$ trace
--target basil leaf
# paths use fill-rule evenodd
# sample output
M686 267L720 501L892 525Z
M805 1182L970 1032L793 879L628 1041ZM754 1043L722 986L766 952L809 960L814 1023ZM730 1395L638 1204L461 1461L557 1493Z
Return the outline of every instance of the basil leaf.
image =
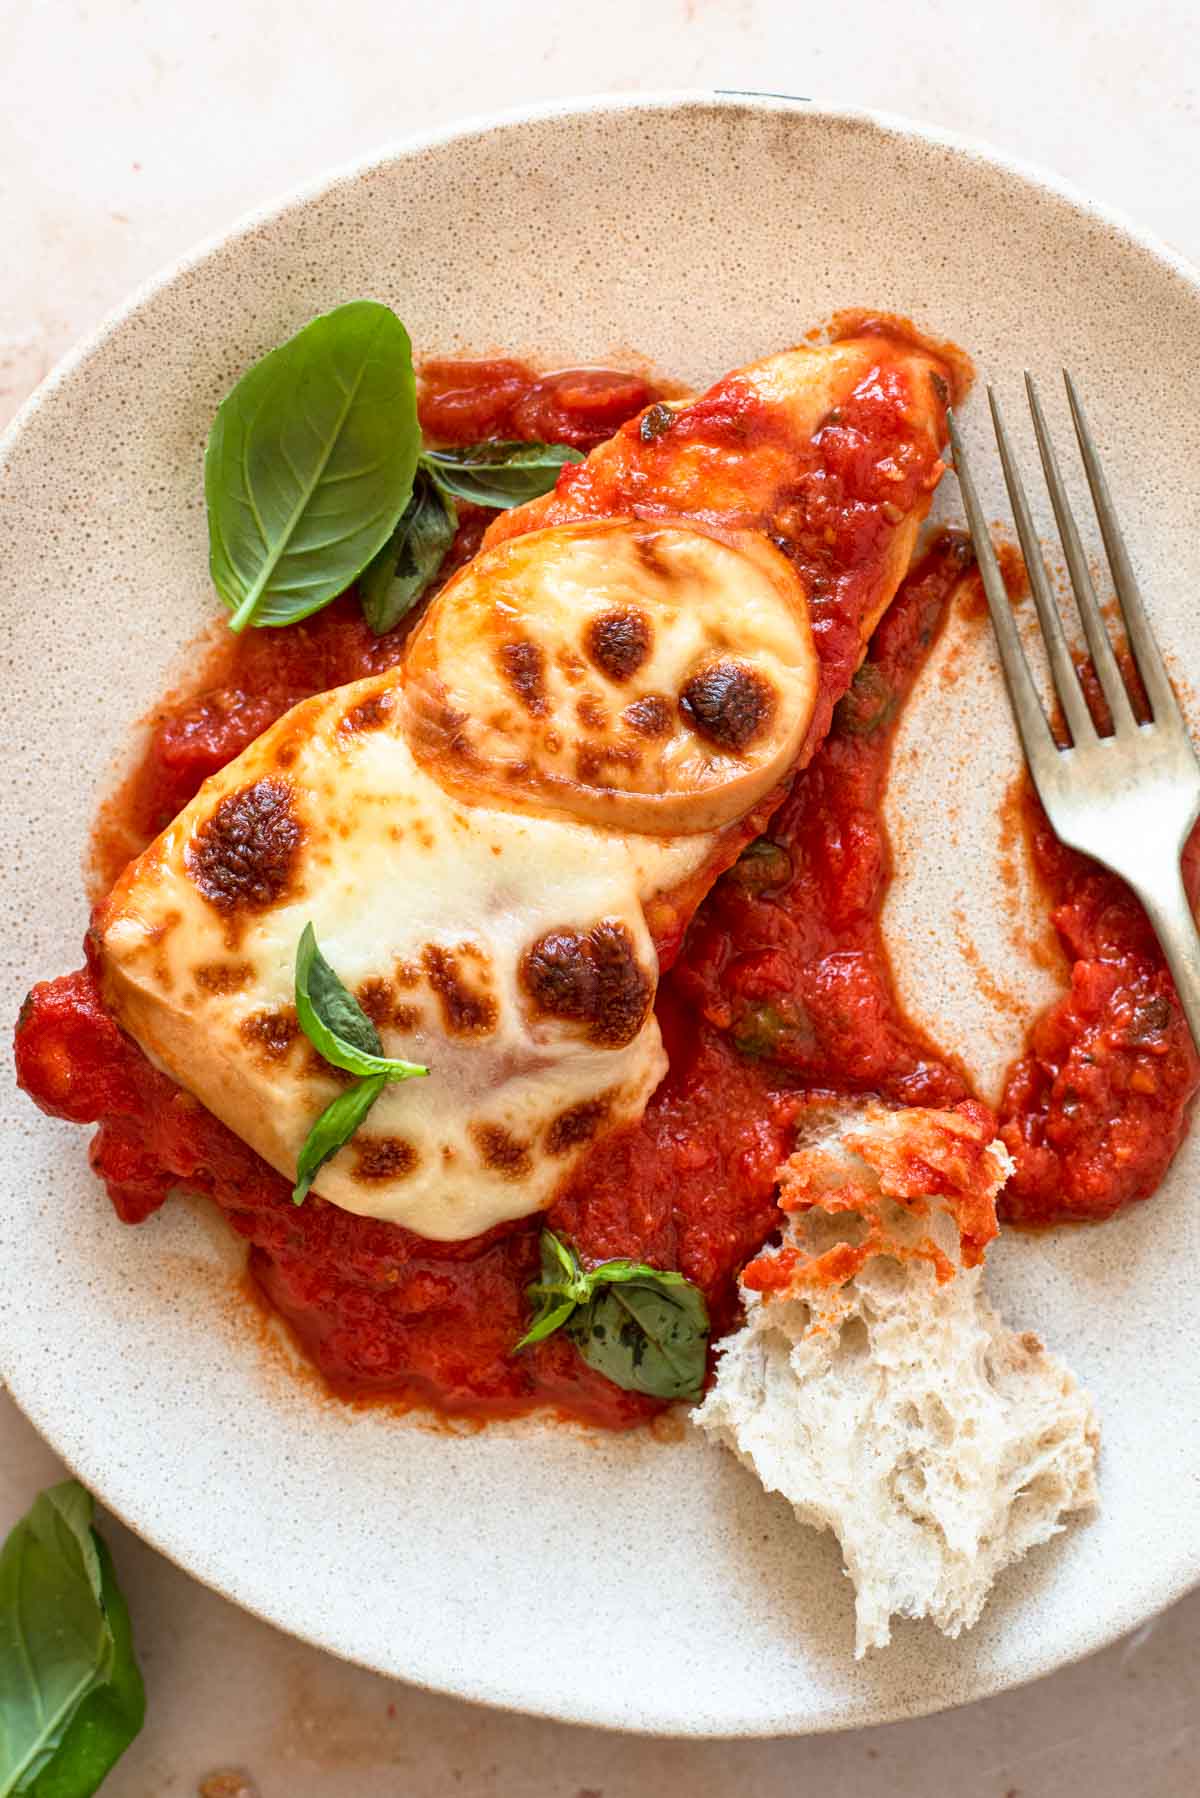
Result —
M295 1004L300 1027L326 1061L343 1070L363 1077L382 1076L387 1082L428 1075L428 1067L382 1056L382 1042L374 1025L319 951L311 921L304 929L297 950L295 969Z
M10 1533L0 1553L0 1798L90 1798L142 1726L145 1702L141 1677L134 1657L129 1620L106 1547L91 1526L92 1497L73 1480L44 1492Z
M445 493L474 504L494 509L508 509L552 491L563 465L584 461L582 454L566 445L533 442L489 440L469 446L423 450L421 462Z
M249 369L218 408L205 451L205 488L210 540L210 571L218 593L233 612L232 627L290 624L318 610L346 589L388 541L409 500L420 442L410 341L404 327L388 306L360 299L323 314Z
M547 1228L542 1231L540 1246L542 1273L542 1284L549 1288L558 1285L578 1299L586 1297L586 1276L578 1259L572 1250Z
M538 1305L529 1328L515 1346L514 1353L547 1338L564 1325L577 1308L575 1300L569 1298L563 1299L546 1293L539 1295ZM537 1290L532 1287L528 1290L531 1295Z
M622 1389L664 1399L697 1399L701 1393L706 1367L709 1320L703 1293L680 1275L647 1269L638 1277L623 1274L618 1281L599 1285L589 1302L574 1312L564 1327L585 1361Z
M706 1366L709 1317L703 1293L676 1270L663 1271L619 1257L585 1271L572 1250L546 1228L541 1236L541 1278L526 1290L535 1310L528 1330L515 1347L519 1350L564 1328L585 1360L621 1388L667 1399L694 1399L701 1393Z
M295 1206L303 1203L320 1168L353 1136L388 1082L387 1075L377 1074L370 1078L361 1080L330 1103L315 1122L303 1146L297 1165L297 1177L292 1196Z
M110 1684L93 1690L82 1702L60 1750L28 1789L28 1798L82 1798L96 1791L143 1726L146 1694L134 1655L128 1610L117 1585L111 1558L103 1540L93 1532L101 1571L101 1599L112 1630L115 1653Z
M647 1265L620 1258L600 1262L587 1276L589 1286L588 1297L601 1284L621 1282L646 1278L660 1278L683 1281L683 1276L673 1272L663 1273Z
M579 1303L586 1299L589 1290L588 1279L573 1252L548 1229L543 1229L540 1241L541 1279L527 1287L527 1296L534 1308L529 1328L515 1346L514 1353L548 1337L564 1324Z
M419 467L409 503L389 541L359 577L358 586L364 617L378 636L392 629L414 606L436 576L456 533L458 521L455 502Z

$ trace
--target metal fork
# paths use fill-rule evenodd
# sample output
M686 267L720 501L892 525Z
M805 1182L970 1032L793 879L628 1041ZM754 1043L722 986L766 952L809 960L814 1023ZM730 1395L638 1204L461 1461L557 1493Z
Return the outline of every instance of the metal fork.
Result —
M1044 472L1088 649L1113 722L1112 735L1099 734L1079 681L1032 521L1020 473L995 393L988 389L995 435L1055 691L1071 737L1070 747L1058 747L1034 685L955 420L947 415L953 456L1012 707L1034 784L1050 822L1062 841L1089 855L1125 879L1144 905L1166 958L1196 1046L1200 1050L1200 940L1179 868L1182 848L1200 811L1200 765L1146 614L1098 455L1072 378L1063 371L1072 418L1131 652L1151 710L1151 720L1139 724L1108 636L1034 382L1026 373L1025 383Z

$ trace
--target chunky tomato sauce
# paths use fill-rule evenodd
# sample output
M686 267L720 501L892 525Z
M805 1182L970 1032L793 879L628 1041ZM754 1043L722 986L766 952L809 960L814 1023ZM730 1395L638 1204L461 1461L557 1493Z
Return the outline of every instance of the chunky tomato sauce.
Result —
M1099 1220L1153 1195L1186 1132L1191 1103L1200 1083L1200 1065L1160 947L1140 904L1122 880L1058 841L1030 788L1023 800L1034 865L1051 902L1053 922L1071 966L1069 990L1032 1025L1026 1050L1010 1071L1000 1111L1001 1133L1017 1165L1002 1197L1000 1216L1017 1223L1044 1224L1073 1219ZM1200 894L1200 833L1194 834L1184 855L1184 879L1194 907Z
M602 1140L547 1220L590 1259L622 1254L677 1268L706 1290L718 1329L732 1317L736 1272L777 1224L775 1170L790 1148L791 1125L809 1093L872 1089L917 1103L959 1100L967 1086L905 1023L896 1008L877 920L889 863L879 814L888 750L899 706L929 648L968 552L952 537L934 549L893 605L826 744L762 840L718 882L657 1002L672 1069L638 1127ZM105 1013L90 969L37 988L17 1035L21 1077L44 1105L81 1121L103 1118L91 1155L122 1219L141 1222L180 1184L209 1194L250 1244L253 1275L337 1389L380 1391L455 1412L500 1415L543 1404L614 1427L640 1422L662 1405L622 1391L585 1365L561 1336L515 1358L510 1351L526 1325L525 1287L536 1276L541 1218L528 1219L467 1243L432 1243L318 1201L292 1206L289 1183L148 1062ZM226 686L164 711L125 800L125 831L154 829L160 805L172 816L203 776L263 727L267 707L291 704L309 680L345 681L398 646L380 646L342 604L293 631L257 633L222 651Z
M694 920L656 1002L671 1069L639 1126L600 1141L547 1220L588 1259L625 1255L679 1269L706 1291L718 1333L732 1319L738 1270L778 1225L774 1180L800 1110L814 1097L871 1091L900 1104L948 1105L969 1096L968 1078L907 1023L896 1002L878 920L891 866L880 810L894 724L971 557L964 538L946 534L907 579L847 692L858 649L847 585L886 498L858 492L854 420L832 422L824 465L838 463L842 505L824 476L797 500L803 511L795 549L813 593L829 736L761 837L720 878ZM514 1357L526 1320L525 1286L536 1276L541 1217L506 1225L470 1242L434 1243L314 1199L293 1207L289 1183L143 1057L104 1011L91 968L34 989L17 1029L20 1080L48 1111L99 1124L91 1159L125 1222L141 1222L179 1185L210 1195L249 1244L253 1276L335 1388L487 1417L544 1405L616 1428L642 1421L662 1406L619 1389L583 1364L561 1335ZM1070 996L1038 1025L1005 1095L1004 1134L1019 1164L1008 1209L1023 1221L1102 1214L1151 1191L1178 1141L1198 1072L1175 999L1143 917L1121 885L1060 848L1043 828L1036 840L1065 944L1078 963ZM395 663L408 627L375 639L351 595L302 625L226 640L186 693L163 704L139 766L101 822L96 873L102 886L225 764L297 700ZM590 448L656 397L641 379L591 370L543 377L507 362L426 365L421 418L428 435L449 442L504 436L557 438ZM474 553L490 514L466 511L446 572Z

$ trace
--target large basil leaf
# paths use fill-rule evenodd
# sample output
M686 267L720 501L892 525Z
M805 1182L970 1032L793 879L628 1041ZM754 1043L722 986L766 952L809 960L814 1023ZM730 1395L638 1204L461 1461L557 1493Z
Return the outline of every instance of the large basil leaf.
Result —
M75 1481L65 1482L44 1492L10 1534L0 1553L0 1798L89 1798L143 1725L144 1691L133 1650L129 1620L105 1544L91 1527L92 1499Z
M303 1203L319 1170L356 1132L387 1083L387 1075L377 1074L370 1078L359 1080L354 1086L338 1096L320 1115L310 1131L298 1159L296 1183L292 1195L294 1205Z
M533 442L489 440L471 446L423 450L421 462L444 492L459 499L492 509L509 509L552 490L564 465L583 461L582 453L565 445Z
M422 468L417 469L410 501L393 535L358 580L358 589L366 621L379 636L392 629L414 606L436 576L456 534L458 520L455 503Z
M375 1026L321 954L312 924L308 923L300 937L295 964L295 1004L300 1027L325 1060L335 1067L362 1077L380 1076L387 1082L428 1075L428 1067L382 1056L382 1044Z
M697 1399L701 1393L706 1365L709 1320L703 1293L680 1275L646 1268L640 1275L622 1274L619 1281L600 1285L587 1304L573 1312L564 1327L585 1361L621 1388L664 1399Z
M519 1350L564 1328L584 1359L621 1388L665 1399L696 1399L700 1394L705 1374L709 1325L707 1306L702 1292L677 1271L661 1270L625 1259L613 1259L586 1271L572 1250L547 1229L541 1235L541 1278L526 1290L534 1309L529 1330L516 1346Z
M218 409L205 452L205 478L212 580L233 614L232 627L288 624L312 614L345 590L386 544L409 500L420 442L410 341L404 327L388 306L360 299L323 314L248 370Z

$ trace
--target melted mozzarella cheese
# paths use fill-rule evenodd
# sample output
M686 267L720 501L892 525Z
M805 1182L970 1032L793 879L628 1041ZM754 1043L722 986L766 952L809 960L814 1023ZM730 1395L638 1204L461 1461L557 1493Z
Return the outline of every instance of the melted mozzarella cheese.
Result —
M550 809L617 828L673 832L709 830L742 815L788 771L813 712L819 670L802 587L783 554L751 531L707 533L672 522L606 518L519 536L478 555L441 591L409 646L406 662L415 751L442 783L472 798L483 796L544 812Z
M650 839L457 802L415 763L400 726L399 675L394 672L319 696L297 707L220 773L122 879L98 919L108 1001L117 1017L153 1059L288 1178L315 1118L343 1086L298 1031L293 1004L293 965L299 934L311 919L324 955L378 1024L386 1054L429 1064L431 1077L387 1087L352 1140L317 1174L317 1192L348 1210L391 1220L433 1239L462 1239L542 1207L596 1133L638 1118L667 1065L652 1007L658 968L642 907L656 893L677 884L711 848L711 838Z
M436 1239L459 1240L546 1206L596 1134L638 1119L666 1064L652 1005L659 972L646 914L685 919L732 851L729 835L790 769L813 719L818 672L804 591L768 536L790 540L796 472L829 410L888 361L908 391L912 454L923 458L924 488L867 561L862 643L896 589L941 466L937 458L946 388L938 358L873 339L789 353L731 376L715 390L756 418L754 430L716 455L702 432L621 430L559 492L492 523L484 550L436 599L399 669L298 705L212 781L120 880L96 921L107 1000L115 1016L152 1058L289 1179L314 1121L345 1085L300 1034L292 1001L295 946L309 921L329 962L376 1022L386 1054L430 1065L431 1077L388 1087L349 1143L317 1175L319 1197ZM608 490L646 516L593 518Z

